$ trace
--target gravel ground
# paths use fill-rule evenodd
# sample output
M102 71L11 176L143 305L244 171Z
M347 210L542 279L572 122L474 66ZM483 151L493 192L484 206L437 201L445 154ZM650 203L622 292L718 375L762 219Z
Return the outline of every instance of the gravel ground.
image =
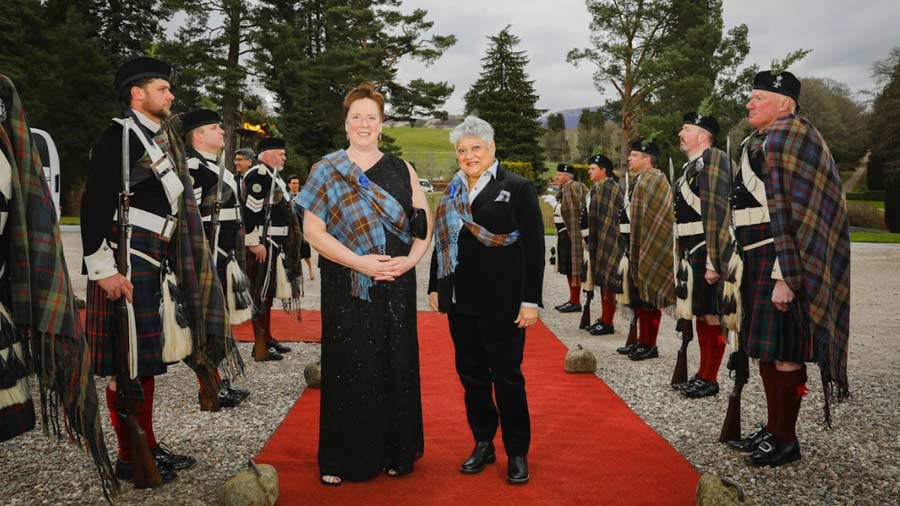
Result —
M570 349L579 343L598 357L598 376L619 394L637 414L666 439L702 473L709 472L734 479L759 504L897 504L900 500L900 417L898 411L900 372L895 357L900 348L895 336L900 324L900 277L895 269L900 259L900 247L853 244L853 300L850 363L852 398L834 409L832 430L823 425L821 386L816 367L810 368L810 394L802 405L799 428L804 459L798 464L776 469L752 470L743 463L743 455L732 452L716 442L731 382L720 372L721 393L718 397L690 401L673 392L668 385L678 346L673 321L664 316L659 340L661 359L635 363L613 351L624 342L628 322L618 317L616 336L593 337L577 329L578 314L562 315L551 309L541 311L544 321ZM302 367L319 359L319 345L293 342L293 351L281 362L257 364L248 359L246 377L237 384L254 392L239 408L206 414L198 410L196 381L188 368L179 365L158 379L155 412L157 438L176 451L197 457L196 468L180 473L174 482L154 491L138 491L128 488L115 499L117 505L216 505L221 483L244 468L247 460L258 453L305 387ZM0 470L6 478L1 503L11 505L105 505L89 460L70 446L44 436L40 429L0 445ZM743 395L743 425L746 433L756 422L765 420L765 405L759 377L754 371ZM78 268L81 252L79 235L69 228L63 235L76 292L83 296L85 283ZM567 297L564 278L548 269L545 281L545 303L549 309ZM306 282L305 308L317 308L319 303L319 282ZM114 456L116 445L104 408L102 415L108 448ZM692 343L689 358L690 375L698 362L698 348ZM427 264L424 260L419 269L420 290L424 292ZM240 344L244 357L250 357L252 344ZM424 295L420 292L419 310L427 309Z

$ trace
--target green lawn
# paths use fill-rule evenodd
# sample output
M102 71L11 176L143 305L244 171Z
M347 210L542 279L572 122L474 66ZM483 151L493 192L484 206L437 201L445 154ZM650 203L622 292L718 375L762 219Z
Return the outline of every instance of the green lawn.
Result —
M851 242L891 243L900 243L900 233L878 232L851 232Z
M874 200L862 200L860 201L856 201L854 202L859 202L863 204L869 205L878 209L883 210L884 210L884 201Z
M80 225L80 216L62 216L59 221L60 224L65 225Z
M450 129L401 127L390 128L386 127L384 133L395 139L402 150L402 158L414 164L420 177L432 179L441 176L446 177L453 174L456 169L455 157L452 146L449 141Z

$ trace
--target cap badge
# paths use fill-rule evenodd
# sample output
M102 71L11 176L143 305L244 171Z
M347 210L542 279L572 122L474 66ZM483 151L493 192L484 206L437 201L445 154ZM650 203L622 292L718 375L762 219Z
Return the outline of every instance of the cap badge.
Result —
M782 75L779 75L775 77L775 81L772 85L773 88L780 89L782 85L782 81L783 77Z
M703 117L703 116L698 114L694 122L695 125L700 125L702 121Z

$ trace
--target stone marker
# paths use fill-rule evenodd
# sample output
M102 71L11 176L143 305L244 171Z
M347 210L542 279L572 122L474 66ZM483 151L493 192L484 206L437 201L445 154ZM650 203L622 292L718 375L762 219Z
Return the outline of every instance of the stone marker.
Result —
M596 358L592 352L584 349L579 343L576 349L569 350L565 358L565 364L564 368L566 372L573 373L595 373L597 366L597 362Z
M307 365L304 370L304 376L308 387L313 388L321 388L321 366L320 361L316 363Z
M225 506L273 506L278 499L279 493L277 472L272 465L264 464L256 465L252 459L248 462L250 469L244 471L231 478L224 484L221 495L221 503Z
M751 505L755 503L746 498L743 491L739 485L732 480L721 478L713 474L706 473L702 475L697 485L696 500L696 506L721 506L744 505Z

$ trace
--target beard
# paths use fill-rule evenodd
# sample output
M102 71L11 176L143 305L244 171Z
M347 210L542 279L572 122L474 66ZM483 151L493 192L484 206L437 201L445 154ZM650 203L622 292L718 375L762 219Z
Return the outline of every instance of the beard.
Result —
M162 103L148 103L145 107L146 112L147 112L155 117L160 120L165 120L172 114L170 109L171 105L167 105Z

